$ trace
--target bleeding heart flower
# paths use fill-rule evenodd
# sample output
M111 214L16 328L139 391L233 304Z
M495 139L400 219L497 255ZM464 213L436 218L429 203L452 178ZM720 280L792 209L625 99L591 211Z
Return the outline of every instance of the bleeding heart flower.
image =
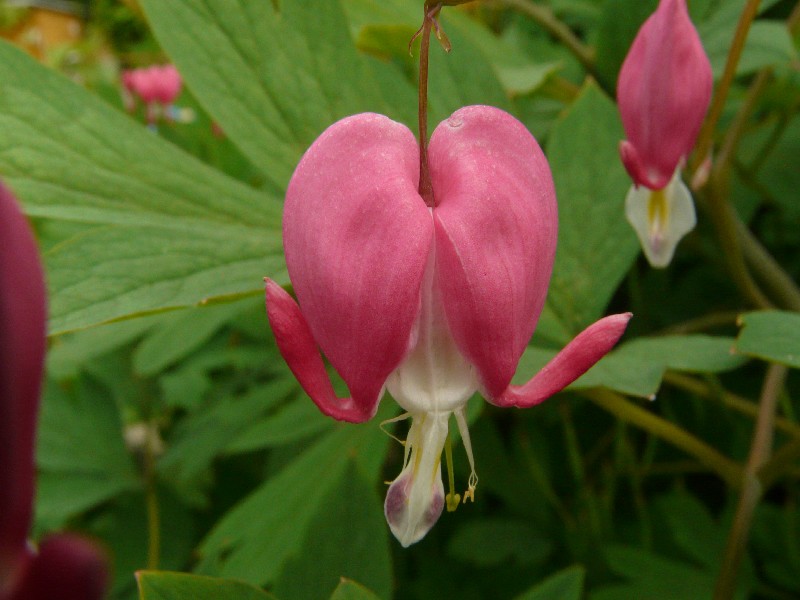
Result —
M68 600L98 600L102 597L106 576L105 562L91 543L73 536L60 535L47 538L36 553L28 544L27 537L31 521L34 492L34 442L44 355L46 313L44 280L36 245L27 223L10 192L0 184L0 325L0 600L42 600L56 598Z
M626 199L626 214L639 237L646 256L654 267L665 267L671 260L677 243L697 222L690 192L681 180L680 174L684 161L692 149L709 105L713 82L712 70L696 30L689 17L685 0L661 0L656 11L641 27L621 68L617 88L617 96L624 128L628 139L620 143L621 158L634 183Z
M410 129L379 114L361 114L346 118L329 127L305 153L290 182L286 197L283 228L287 266L300 306L276 283L266 280L267 313L280 351L305 391L325 414L343 421L362 422L372 417L386 388L412 418L403 470L387 491L385 513L392 531L404 547L421 539L437 520L446 501L439 467L450 415L454 413L471 463L472 453L464 413L466 402L477 391L496 406L532 407L562 389L608 352L624 331L631 314L614 315L591 325L524 386L509 385L535 327L545 300L556 248L557 206L549 165L535 140L521 123L501 110L483 105L462 108L435 129L427 152L436 205L430 208L419 194L419 149ZM351 397L338 399L327 375L318 346L349 387ZM473 467L467 498L477 482Z
M133 110L135 106L135 97L140 98L147 108L147 115L149 123L154 123L160 114L168 115L167 108L172 105L180 94L182 83L182 78L174 65L168 64L161 66L154 65L149 67L125 71L122 75L123 99L128 110Z

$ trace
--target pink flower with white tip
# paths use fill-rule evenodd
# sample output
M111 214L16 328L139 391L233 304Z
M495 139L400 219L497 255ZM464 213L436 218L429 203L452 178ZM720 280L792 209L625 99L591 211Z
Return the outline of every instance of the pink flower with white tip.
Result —
M564 388L608 352L625 330L630 314L608 316L585 330L524 386L509 385L535 327L545 300L556 248L557 206L549 165L536 141L521 123L501 110L483 105L461 108L434 130L427 153L435 202L429 207L419 193L419 149L410 129L381 115L366 113L345 118L328 128L305 153L290 182L286 197L283 228L287 266L298 302L274 282L266 281L267 312L280 351L305 391L325 415L358 423L372 418L386 389L413 420L405 447L405 467L386 492L385 513L392 532L405 547L421 539L439 518L445 502L440 463L451 413L455 417L471 463L472 453L464 412L467 401L477 391L495 406L531 407ZM345 381L352 396L338 399L328 377L318 347ZM471 497L477 480L473 465L467 497Z
M648 260L654 268L669 265L679 240L693 229L696 223L695 209L690 192L681 179L681 169L696 140L709 104L713 82L712 70L696 30L689 17L685 0L661 0L656 11L641 27L621 68L617 88L617 98L627 139L620 144L621 158L634 183L626 198L626 216L636 231Z

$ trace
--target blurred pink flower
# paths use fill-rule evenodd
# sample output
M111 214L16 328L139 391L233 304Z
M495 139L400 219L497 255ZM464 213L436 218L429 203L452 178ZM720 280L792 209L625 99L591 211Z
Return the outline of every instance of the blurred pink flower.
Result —
M429 163L436 207L428 207L418 192L419 154L414 136L407 127L378 114L358 114L330 126L305 153L290 182L286 197L283 228L287 268L299 303L274 282L266 280L267 313L280 351L299 382L323 413L343 421L360 422L371 419L386 388L412 418L403 470L388 490L384 509L392 531L404 547L421 539L438 519L445 502L440 465L450 414L454 414L472 464L473 460L465 413L466 402L477 390L495 406L532 407L565 387L607 353L623 333L631 314L608 316L585 330L524 386L509 384L536 325L545 300L555 254L558 210L549 166L536 141L520 122L501 110L483 105L461 108L435 129L429 147ZM327 374L318 346L346 383L352 397L337 398ZM471 497L477 480L473 465L466 497Z
M90 600L102 598L106 576L105 561L89 541L66 535L53 536L44 541L37 553L28 544L27 537L31 522L34 493L34 443L45 347L46 312L44 279L35 240L11 193L0 183L0 335L0 486L0 600L42 600L56 598L68 600Z
M180 94L182 83L181 76L174 65L169 64L161 66L153 66L124 71L121 77L124 92L123 97L127 109L132 111L135 107L135 99L140 99L147 108L148 121L154 123L161 114L167 115L166 109L173 104Z
M685 0L661 0L655 13L648 18L638 33L620 71L617 88L617 98L627 139L620 144L621 158L634 184L626 200L627 216L639 236L646 255L653 266L664 267L670 262L678 241L695 226L696 216L690 193L679 177L686 156L691 152L709 105L713 82L711 67L696 30L689 17Z

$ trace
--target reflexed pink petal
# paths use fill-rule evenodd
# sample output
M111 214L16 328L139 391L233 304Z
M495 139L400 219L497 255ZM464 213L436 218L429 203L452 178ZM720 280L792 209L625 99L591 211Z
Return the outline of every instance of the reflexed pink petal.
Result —
M620 71L617 88L617 95L622 119L628 141L636 150L638 161L627 160L623 148L623 160L635 183L654 189L662 187L669 182L680 161L691 151L705 115L710 100L713 82L711 67L696 30L689 17L685 0L661 0L657 10L644 24L637 35Z
M500 407L514 406L520 408L527 408L540 403L561 390L583 374L612 349L624 332L631 317L631 312L605 317L587 328L576 337L527 383L521 386L510 386L501 395L487 400Z
M419 311L421 282L433 236L431 213L417 192L418 172L418 150L414 136L406 127L378 114L360 114L342 120L329 127L306 152L289 183L284 212L284 242L287 266L299 304L314 340L347 384L355 401L378 396L387 378L407 352L414 322Z
M27 222L11 193L0 183L0 442L0 558L0 587L4 576L24 554L31 517L34 485L34 438L39 399L46 336L46 306L44 278L35 240Z
M554 187L548 164L536 141L522 124L504 111L486 106L471 106L460 109L435 129L429 148L430 169L437 206L434 212L437 267L445 311L454 340L469 362L477 368L482 385L489 396L497 396L505 390L514 374L518 361L534 330L545 299L555 253L557 230L557 211Z
M100 600L104 597L108 576L105 558L96 546L87 540L69 535L60 535L46 539L23 576L18 589L13 593L10 600Z
M273 281L266 280L266 302L269 321L279 349L284 359L303 388L324 414L340 420L352 422L362 422L371 419L378 407L380 388L376 394L343 399L337 398L314 340L307 323L296 303L286 291Z

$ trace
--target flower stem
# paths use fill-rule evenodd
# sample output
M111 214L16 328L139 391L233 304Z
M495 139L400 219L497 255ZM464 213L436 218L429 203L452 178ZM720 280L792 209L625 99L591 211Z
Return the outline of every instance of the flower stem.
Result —
M428 207L435 207L434 193L431 182L427 153L427 110L430 34L435 18L442 6L441 2L432 4L427 0L424 6L424 15L421 33L419 68L418 124L419 134L420 167L419 178L419 193Z
M584 390L582 394L600 407L624 421L632 424L674 445L710 468L731 487L737 488L741 485L743 477L742 467L712 447L671 422L637 406L617 393L601 388Z
M734 596L739 569L746 547L753 515L764 489L758 476L760 468L767 462L772 450L776 411L779 394L783 387L787 373L787 368L781 365L770 365L766 374L759 403L759 412L750 452L744 471L743 484L737 509L727 542L720 574L715 587L714 600L725 600Z
M749 29L758 11L760 0L748 0L741 14L728 55L724 71L713 98L709 113L703 125L695 149L695 154L692 163L692 171L696 171L711 151L715 129L723 110L729 90L735 76L737 66L742 53Z
M147 435L144 446L143 469L145 484L145 497L148 527L148 539L147 570L158 570L160 559L160 514L158 500L155 467L156 442L157 430L154 419L147 427Z

